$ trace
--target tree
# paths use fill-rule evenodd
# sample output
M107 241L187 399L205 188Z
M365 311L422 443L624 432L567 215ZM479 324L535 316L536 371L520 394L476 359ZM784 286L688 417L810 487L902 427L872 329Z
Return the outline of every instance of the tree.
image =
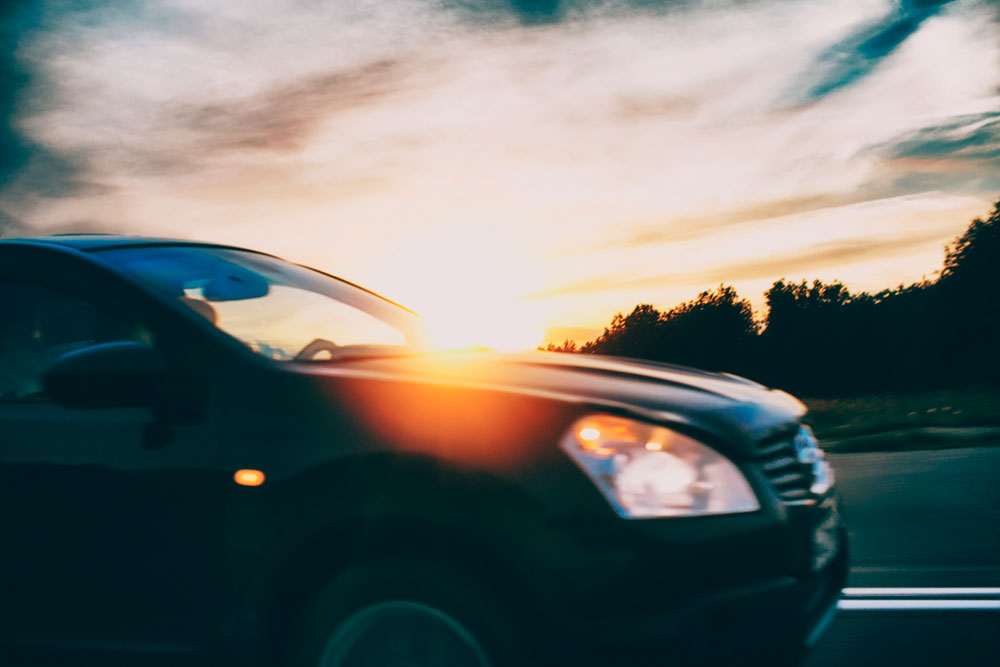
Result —
M710 370L745 371L750 368L750 350L757 332L757 328L750 303L739 296L733 287L721 285L718 289L703 292L695 299L663 312L648 304L640 304L628 315L616 314L611 323L598 338L582 347L583 352L627 356L694 366Z
M939 283L940 303L936 325L942 328L940 337L951 353L947 373L962 383L1000 383L1000 348L997 343L1000 333L1000 235L1000 199L987 219L974 219L962 235L946 248L946 255Z
M568 340L555 349L636 357L744 374L769 384L807 395L832 395L850 393L927 389L972 384L1000 385L1000 199L986 219L974 219L962 235L947 247L940 278L872 293L852 293L840 282L776 280L765 294L768 309L762 332L755 321L750 304L726 284L700 294L697 298L661 312L650 304L638 304L628 316L618 312L597 339L580 347Z
M756 337L758 327L749 301L740 298L733 286L720 285L718 289L701 292L696 299L677 306L662 314L662 331L660 339L664 347L662 355L666 360L711 370L747 373L755 366L751 348Z
M942 283L954 285L956 289L965 290L975 294L988 292L995 296L1000 285L1000 217L1000 199L994 205L993 211L986 220L978 218L973 220L965 232L946 248L946 255L941 276Z
M560 345L556 345L550 342L544 349L540 347L537 349L552 352L574 353L579 351L578 344L573 340L569 339L565 339Z
M611 323L597 339L583 345L581 351L588 353L595 353L651 359L657 359L658 339L661 313L650 304L639 304L626 317L619 312L613 318Z
M851 295L845 286L839 282L825 283L816 279L810 284L804 280L800 283L787 283L780 278L765 293L768 311L762 338L764 353L769 362L762 369L764 379L771 383L797 391L807 391L821 381L826 387L844 385L843 362L855 333L845 326L844 309L851 300Z

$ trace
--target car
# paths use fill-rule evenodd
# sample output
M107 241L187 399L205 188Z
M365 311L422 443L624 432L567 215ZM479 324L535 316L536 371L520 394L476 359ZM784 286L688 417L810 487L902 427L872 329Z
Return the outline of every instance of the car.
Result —
M744 664L796 664L820 638L833 617L847 570L847 544L832 473L796 399L742 378L663 364L592 355L435 349L422 319L406 308L344 280L261 253L222 245L111 235L75 235L0 241L0 517L4 538L0 556L0 644L6 664L139 664L166 656L169 664L322 667L377 665L492 667L538 664L665 664L736 656Z

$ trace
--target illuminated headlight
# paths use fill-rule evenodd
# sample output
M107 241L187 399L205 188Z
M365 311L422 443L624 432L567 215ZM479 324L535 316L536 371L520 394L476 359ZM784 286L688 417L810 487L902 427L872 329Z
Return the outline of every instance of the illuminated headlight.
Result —
M732 462L714 450L687 436L667 428L610 415L591 415L578 420L562 438L561 447L595 483L619 515L626 518L672 517L750 512L761 508L745 477Z
M800 464L811 465L813 478L810 488L810 492L815 495L823 495L834 485L834 475L832 467L825 459L825 455L810 427L804 424L800 429L793 442L796 453L796 457Z

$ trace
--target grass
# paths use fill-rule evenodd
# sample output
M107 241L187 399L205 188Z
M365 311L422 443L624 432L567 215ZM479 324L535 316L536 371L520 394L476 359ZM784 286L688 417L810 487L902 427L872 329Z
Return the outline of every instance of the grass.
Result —
M953 389L914 394L887 394L828 399L803 399L810 411L808 420L821 440L837 440L886 432L934 427L955 428L963 427L1000 426L1000 390L972 389Z

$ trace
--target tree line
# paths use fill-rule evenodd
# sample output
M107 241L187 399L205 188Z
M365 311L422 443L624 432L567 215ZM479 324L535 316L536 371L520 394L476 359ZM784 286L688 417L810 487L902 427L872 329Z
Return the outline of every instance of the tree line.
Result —
M580 345L569 339L546 350L625 356L735 373L803 395L825 396L872 392L913 391L972 385L1000 386L1000 199L987 218L973 220L963 234L945 248L944 264L934 279L876 292L852 292L840 282L777 280L765 293L767 309L762 320L755 319L751 304L727 284L701 293L696 299L662 311L649 304L639 304L627 315L618 312L595 340Z

